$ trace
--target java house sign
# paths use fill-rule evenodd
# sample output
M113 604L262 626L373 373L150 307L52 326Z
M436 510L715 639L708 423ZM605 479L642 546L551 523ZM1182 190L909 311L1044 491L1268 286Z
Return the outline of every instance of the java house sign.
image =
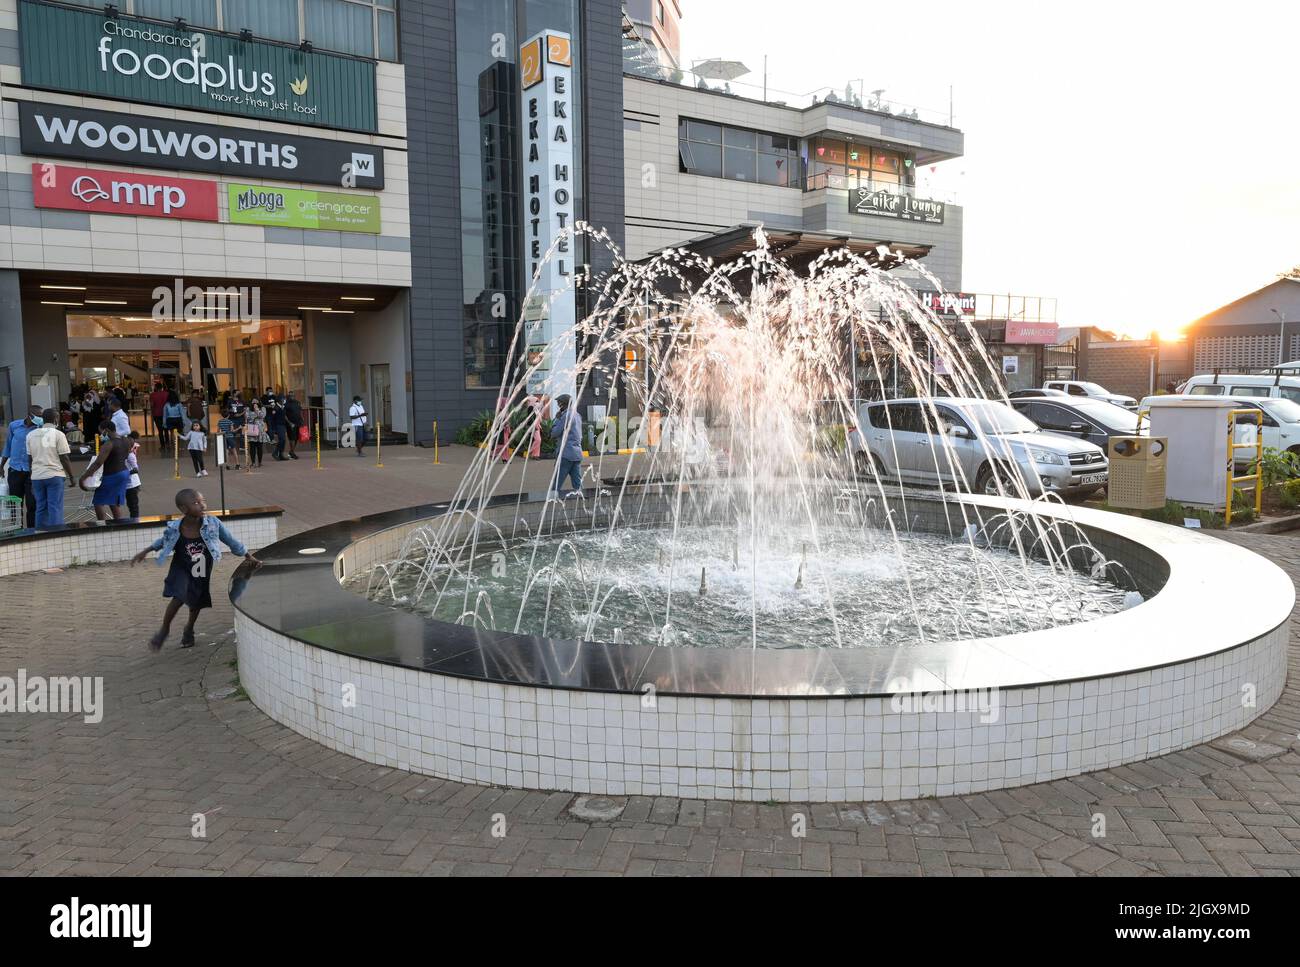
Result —
M271 43L142 19L119 13L109 17L101 10L76 9L32 0L21 0L19 7L19 38L23 83L32 87L300 124L372 132L376 130L375 64L371 61L303 51L296 46Z
M879 216L935 224L944 224L944 203L927 199L916 198L910 195L891 192L884 189L855 188L848 192L849 211L854 214Z
M533 296L525 310L528 341L526 358L531 368L528 383L530 392L575 395L576 375L574 264L575 260L574 228L573 105L572 48L570 35L545 30L524 43L520 49L521 125L523 133L523 218L525 254Z

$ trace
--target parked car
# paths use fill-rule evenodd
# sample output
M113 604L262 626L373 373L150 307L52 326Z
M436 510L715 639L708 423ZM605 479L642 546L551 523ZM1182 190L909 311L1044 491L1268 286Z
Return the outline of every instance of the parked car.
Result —
M1145 433L1148 421L1132 410L1093 398L1038 397L1014 399L1011 405L1046 432L1062 436L1088 440L1107 452L1109 438L1113 436L1133 436Z
M1282 372L1267 374L1205 374L1192 377L1179 388L1180 395L1249 397L1256 398L1281 398L1300 403L1300 375L1287 375Z
M1060 390L1073 397L1090 397L1108 402L1128 408L1136 407L1136 398L1112 393L1098 384L1093 382L1068 380L1045 381L1044 388Z
M1008 394L1008 398L1013 400L1021 398L1040 397L1048 396L1057 397L1067 397L1070 395L1062 390L1042 388L1024 389L1012 391Z
M1004 491L1008 489L1012 465L1017 468L1033 496L1049 492L1072 498L1084 498L1107 484L1108 460L1098 445L1080 439L1068 440L1045 432L1004 402L970 398L944 398L933 401L912 398L864 405L858 411L858 426L850 430L846 441L860 473L869 474L872 468L883 478L925 486L959 487L987 494L999 494L999 477Z
M1231 404L1236 408L1262 411L1263 447L1289 451L1300 457L1300 404L1290 399L1277 397L1215 396L1216 400ZM1180 394L1145 397L1141 402L1139 412L1146 412L1156 407L1174 405L1187 400L1204 400L1207 394ZM1237 427L1234 437L1236 443L1244 445L1253 443L1259 422L1253 414L1240 414L1236 419ZM1239 465L1254 462L1250 451L1237 451L1235 462Z

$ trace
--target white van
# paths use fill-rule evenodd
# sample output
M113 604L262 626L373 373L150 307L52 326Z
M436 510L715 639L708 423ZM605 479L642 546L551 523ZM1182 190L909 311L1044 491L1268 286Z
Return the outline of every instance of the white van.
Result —
M1287 399L1300 404L1300 370L1293 370L1289 375L1284 368L1276 372L1260 374L1213 374L1192 376L1179 390L1179 394L1195 396L1224 396Z

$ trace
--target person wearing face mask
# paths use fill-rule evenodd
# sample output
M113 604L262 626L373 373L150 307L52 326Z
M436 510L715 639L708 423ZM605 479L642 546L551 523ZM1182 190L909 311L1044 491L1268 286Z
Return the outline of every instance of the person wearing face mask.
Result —
M35 497L36 512L35 527L55 527L63 524L64 490L76 479L69 459L70 447L64 432L57 426L57 411L47 408L38 419L42 420L26 436L26 447L31 465L31 482Z
M6 478L10 496L23 498L25 505L25 527L34 529L36 511L35 496L31 481L31 464L26 445L27 436L34 429L43 424L42 407L32 404L26 417L10 422L4 448L0 453L0 474L8 473Z
M85 483L96 471L102 469L102 476L92 500L97 519L124 519L127 513L126 490L130 481L130 472L127 467L127 460L131 450L131 442L128 438L120 436L110 421L103 421L100 426L101 442L99 455L94 459L78 480L78 485L85 489Z

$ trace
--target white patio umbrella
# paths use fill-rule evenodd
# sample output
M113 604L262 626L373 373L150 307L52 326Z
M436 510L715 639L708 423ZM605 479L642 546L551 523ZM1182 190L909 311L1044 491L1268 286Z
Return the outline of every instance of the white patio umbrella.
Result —
M725 81L729 81L750 73L750 69L741 61L716 58L711 58L694 62L691 71L700 77Z

